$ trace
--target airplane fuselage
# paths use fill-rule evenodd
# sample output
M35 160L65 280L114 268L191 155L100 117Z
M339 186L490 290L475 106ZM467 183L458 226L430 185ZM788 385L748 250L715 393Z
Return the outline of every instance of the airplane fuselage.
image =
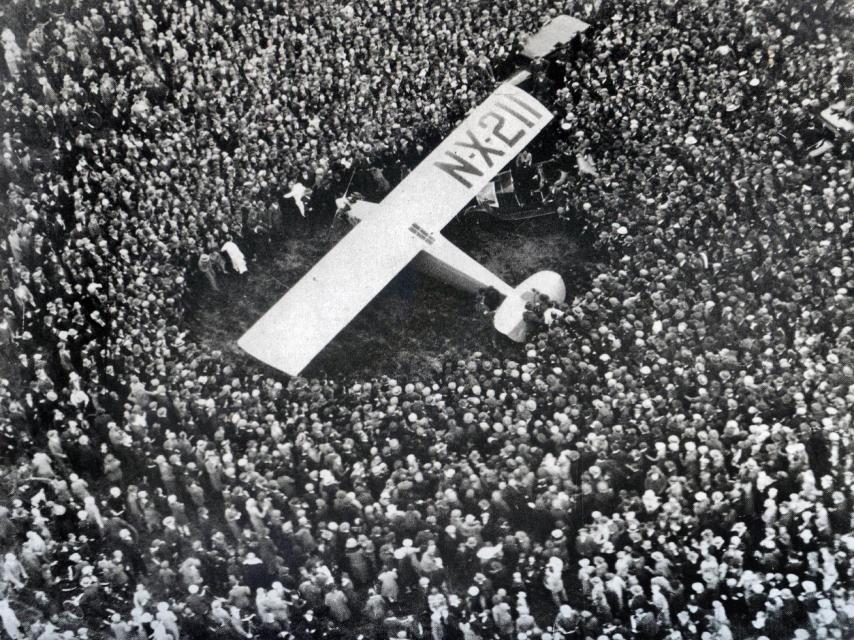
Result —
M429 230L414 222L407 230L422 244L421 250L412 263L418 270L452 286L468 292L475 292L490 286L506 296L513 294L513 287L464 252L438 232ZM357 201L348 212L349 217L355 221L361 221L380 205L364 201Z

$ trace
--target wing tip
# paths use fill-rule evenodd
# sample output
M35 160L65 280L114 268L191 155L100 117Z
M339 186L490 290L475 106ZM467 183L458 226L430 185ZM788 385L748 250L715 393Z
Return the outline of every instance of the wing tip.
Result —
M308 365L308 361L300 366L295 366L292 359L284 357L280 350L271 348L268 340L260 341L252 337L250 329L239 338L236 342L237 346L247 354L253 358L291 377L298 377L302 371Z

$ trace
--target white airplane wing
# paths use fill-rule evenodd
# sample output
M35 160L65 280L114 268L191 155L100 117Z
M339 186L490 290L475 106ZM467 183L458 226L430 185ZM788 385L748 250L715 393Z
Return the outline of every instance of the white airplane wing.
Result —
M308 364L415 256L422 249L419 241L403 227L390 228L380 216L373 216L361 222L340 241L238 340L238 345L252 356L273 367L291 375L298 375Z
M407 223L414 222L430 230L439 231L463 209L552 119L552 114L538 101L523 90L509 84L502 84L485 101L469 113L465 120L384 199L381 204L387 215L405 219Z
M250 355L290 375L298 375L319 352L422 250L433 244L438 233L551 120L551 114L536 100L521 89L506 84L501 86L479 106L367 216L330 251L238 340L238 345Z

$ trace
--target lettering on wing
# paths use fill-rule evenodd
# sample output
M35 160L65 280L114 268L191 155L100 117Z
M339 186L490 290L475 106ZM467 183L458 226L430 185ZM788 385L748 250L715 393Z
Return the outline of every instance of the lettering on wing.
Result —
M451 143L455 148L444 151L448 160L437 161L433 164L468 189L473 185L466 176L482 177L484 173L495 165L495 161L502 158L513 150L515 145L524 137L527 130L533 127L542 115L537 109L513 95L507 95L499 98L491 109L478 118L476 127L467 126L455 132Z

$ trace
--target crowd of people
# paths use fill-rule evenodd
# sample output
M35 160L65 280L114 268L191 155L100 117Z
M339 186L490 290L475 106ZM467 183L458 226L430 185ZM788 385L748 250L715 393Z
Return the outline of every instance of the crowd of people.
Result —
M640 0L621 3L500 0L486 5L418 0L306 4L261 0L59 2L8 2L3 15L3 183L7 190L0 348L9 364L0 385L0 550L0 624L13 640L233 638L467 640L847 639L854 636L854 479L852 317L852 145L821 130L816 110L852 96L851 9L845 2ZM495 85L529 35L558 12L576 15L592 24L582 40L535 74L535 92L556 114L554 161L565 171L550 195L605 256L597 274L560 306L543 299L531 307L530 340L512 361L481 352L449 355L431 378L284 378L199 347L182 323L183 304L224 266L223 245L255 246L300 218L286 195L302 184L310 212L327 208L354 167L393 183ZM596 169L577 170L579 153Z

